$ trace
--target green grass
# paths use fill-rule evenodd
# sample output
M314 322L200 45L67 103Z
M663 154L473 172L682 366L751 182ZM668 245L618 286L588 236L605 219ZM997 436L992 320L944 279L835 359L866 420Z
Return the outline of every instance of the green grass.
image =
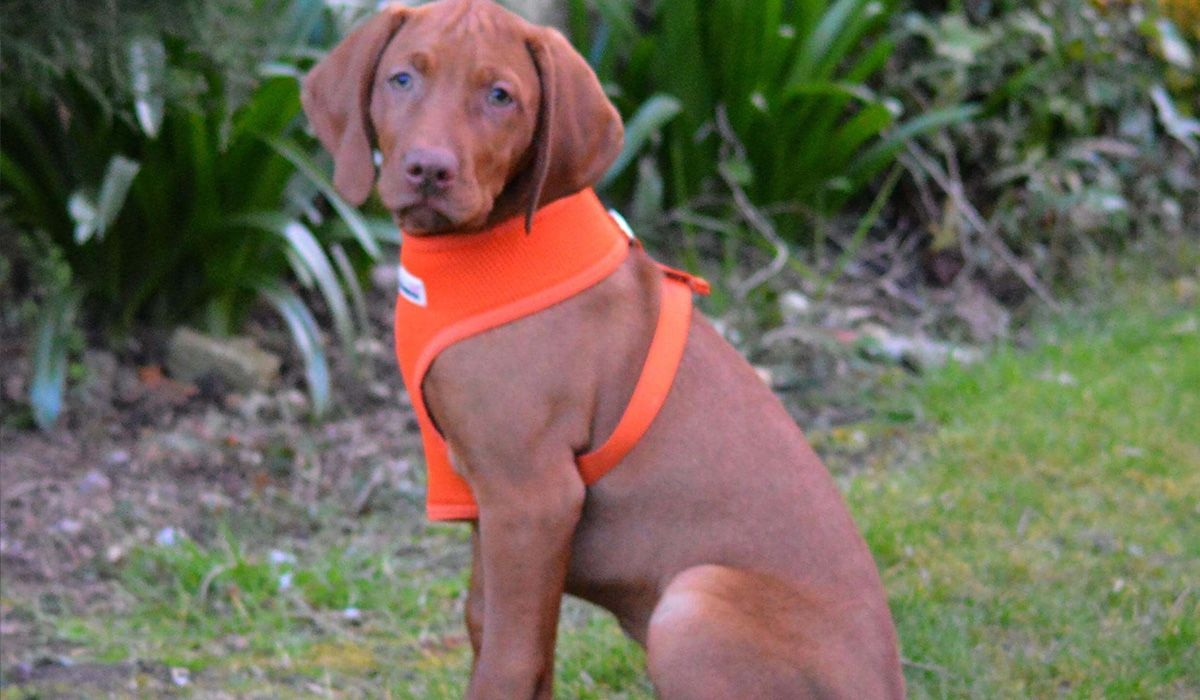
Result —
M846 483L849 503L881 566L899 628L911 698L1200 698L1200 363L1200 311L1175 299L1166 285L1127 294L1115 308L1071 315L1042 329L1040 344L1028 351L1000 351L982 365L946 368L898 400L911 404L880 415L917 415L910 438L920 445L919 459L869 468ZM409 539L399 534L393 516L384 513L275 545L236 536L248 530L230 524L208 542L142 547L115 572L121 593L111 614L56 618L56 634L96 662L143 661L191 669L196 688L247 697L460 698L469 671L470 651L461 623L466 574L458 572L466 543L463 528L428 526ZM569 604L564 613L558 659L559 698L650 698L640 652L604 614ZM414 556L406 553L432 537L457 555ZM294 553L294 559L272 555L273 545Z
M937 427L924 462L901 471L877 471L855 481L848 497L884 573L903 646L911 697L1078 697L1137 698L1200 697L1200 407L1200 312L1146 291L1104 313L1087 315L1047 328L1037 350L1025 353L1003 351L981 366L949 368L921 387L918 405Z
M108 664L139 662L188 670L197 688L236 693L238 697L346 696L350 697L461 698L470 670L470 648L461 619L467 576L436 562L417 564L413 555L393 556L394 544L387 539L388 517L369 518L353 538L331 532L312 542L290 541L285 551L247 545L233 533L246 529L224 525L213 542L203 545L187 539L135 549L117 573L125 610L119 614L58 618L55 631L59 639L87 650L78 660ZM643 673L643 654L607 616L582 604L570 603L564 609L557 682L562 698L651 698ZM466 550L465 527L431 526L424 533L450 547Z

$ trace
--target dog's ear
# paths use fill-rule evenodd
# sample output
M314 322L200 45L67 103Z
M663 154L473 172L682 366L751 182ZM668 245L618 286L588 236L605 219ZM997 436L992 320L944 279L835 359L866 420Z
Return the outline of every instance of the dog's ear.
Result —
M372 89L378 64L386 45L403 24L409 11L403 6L391 5L372 17L353 31L310 71L303 81L301 96L303 108L320 142L333 155L335 164L334 187L347 201L356 206L361 204L369 197L376 175L372 152L373 132L369 114Z
M529 40L527 45L537 71L541 93L537 127L534 136L533 184L526 214L526 229L531 226L533 214L540 205L574 193L597 182L616 158L622 148L623 126L619 114L605 94L595 74L585 60L558 31L546 28Z

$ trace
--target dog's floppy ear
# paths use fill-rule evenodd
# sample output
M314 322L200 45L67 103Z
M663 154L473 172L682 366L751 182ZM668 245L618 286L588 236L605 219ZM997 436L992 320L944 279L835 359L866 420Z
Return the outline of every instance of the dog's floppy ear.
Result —
M376 177L372 151L373 129L369 122L370 99L377 66L383 52L392 37L404 23L408 10L404 6L393 5L386 8L354 30L309 72L303 82L301 96L303 108L320 142L333 155L335 164L334 186L347 201L356 206L362 204L369 196Z
M533 214L540 205L574 193L597 182L616 158L622 148L623 128L619 114L605 94L595 74L583 58L558 31L546 28L527 42L539 78L541 97L534 140L533 185L526 214L526 229L530 227Z

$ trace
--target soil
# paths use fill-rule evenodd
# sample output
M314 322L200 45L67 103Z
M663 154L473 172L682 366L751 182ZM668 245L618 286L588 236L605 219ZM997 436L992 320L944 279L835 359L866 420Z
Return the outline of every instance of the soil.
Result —
M419 432L388 343L391 302L381 290L372 292L370 330L360 344L357 363L334 356L336 405L326 421L312 421L302 381L303 368L280 324L265 309L250 321L249 336L285 358L281 384L269 393L235 394L214 385L193 386L173 380L162 371L163 332L150 330L115 349L89 348L72 369L66 409L52 431L34 430L25 398L29 368L27 334L8 329L0 343L6 361L0 371L4 411L0 432L0 686L37 687L44 697L60 697L55 687L87 688L102 696L118 687L156 696L157 683L170 687L169 673L160 668L90 663L86 651L60 641L42 615L116 613L127 603L116 580L121 564L134 548L168 538L189 538L202 543L213 541L219 527L236 527L239 539L250 544L307 539L383 508L395 514L397 542L419 541L415 532L423 526ZM438 565L457 568L464 562L438 558Z

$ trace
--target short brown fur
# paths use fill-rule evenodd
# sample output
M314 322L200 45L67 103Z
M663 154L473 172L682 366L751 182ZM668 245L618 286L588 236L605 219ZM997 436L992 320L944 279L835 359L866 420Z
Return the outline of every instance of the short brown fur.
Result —
M558 606L565 591L609 609L631 637L646 646L650 678L662 698L898 698L904 695L894 628L875 566L828 472L779 402L748 365L699 313L694 316L681 365L666 404L640 443L605 478L585 489L574 458L601 444L617 424L635 384L657 320L660 270L636 249L617 272L593 288L544 311L452 345L437 358L423 385L427 403L481 509L472 534L472 575L466 617L475 656L468 698L551 698ZM391 7L362 25L315 68L304 83L304 104L316 133L335 158L335 184L348 200L361 204L375 183L382 200L409 235L479 230L595 184L620 150L620 120L584 61L555 30L534 26L484 0L449 0L417 8ZM384 155L376 183L372 147Z

